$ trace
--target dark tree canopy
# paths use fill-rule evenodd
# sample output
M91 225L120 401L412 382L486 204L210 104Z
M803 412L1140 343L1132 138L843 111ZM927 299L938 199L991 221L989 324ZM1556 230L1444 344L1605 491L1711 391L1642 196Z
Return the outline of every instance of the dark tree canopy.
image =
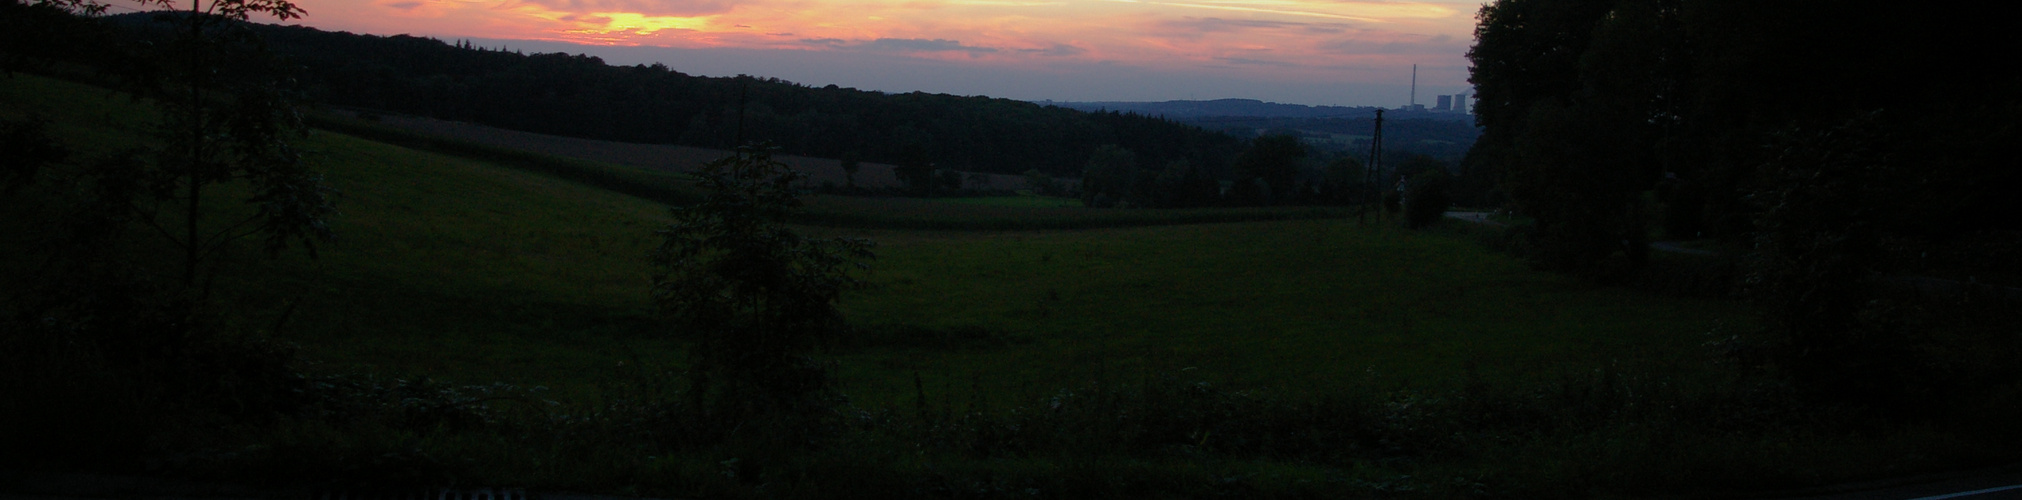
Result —
M1945 9L1906 9L1874 1L1624 0L1499 0L1483 7L1471 58L1484 134L1462 164L1469 174L1493 173L1513 209L1536 219L1535 257L1549 267L1580 270L1620 257L1639 262L1650 224L1676 239L1715 237L1748 249L1740 281L1774 333L1765 351L1805 388L1832 397L1903 403L1932 393L1940 376L1913 351L1942 348L1915 339L1888 280L1945 280L2022 285L2022 219L1991 215L2012 213L2022 189L2022 66L1985 59L1985 54L2017 54L2022 42L2010 35L2014 6L2004 5L1963 17Z
M1295 136L1288 135L1267 135L1253 140L1249 148L1236 158L1234 168L1238 182L1261 181L1268 189L1265 204L1281 204L1291 199L1290 193L1294 192L1294 185L1300 174L1300 161L1308 155L1306 149Z
M1687 238L1703 234L1741 239L1751 232L1753 207L1744 197L1764 163L1775 156L1772 138L1792 130L1829 128L1873 113L1888 132L1880 139L1911 146L1903 168L1930 172L1935 182L1894 186L1907 198L1929 201L1905 208L1930 214L1915 231L1934 234L1966 231L1967 211L2001 209L2017 184L2013 147L1998 139L2016 123L2014 85L2022 79L2014 65L1991 64L1968 54L2010 52L2018 42L1995 35L2000 15L1966 20L1881 6L1871 2L1696 0L1501 0L1483 7L1470 60L1480 102L1474 109L1485 133L1463 165L1470 172L1495 172L1515 209L1538 219L1541 230L1589 254L1642 228L1633 215L1645 191L1661 196L1663 225ZM2005 219L1989 221L2012 231L2018 224Z
M771 159L771 150L747 146L734 155L707 164L696 173L698 185L708 193L700 203L671 209L675 223L660 232L662 243L650 258L656 268L651 292L657 306L698 342L691 350L691 394L698 406L729 420L761 415L800 414L822 407L826 380L821 368L803 356L823 338L841 332L845 324L836 303L844 291L858 285L858 277L873 257L871 241L845 238L811 239L786 227L786 218L800 207L794 185L802 175Z
M1113 144L1100 147L1089 157L1082 173L1082 200L1086 206L1104 208L1124 204L1143 204L1142 198L1137 195L1139 179L1144 176L1140 171L1137 153ZM1127 203L1134 199L1139 200L1134 203Z
M777 79L752 77L717 78L688 75L661 65L613 66L596 57L556 53L526 54L403 35L388 37L327 32L305 27L257 26L273 47L303 65L303 80L312 97L334 105L370 108L556 135L645 143L668 143L728 149L738 145L740 114L744 140L774 142L786 153L833 158L854 151L862 161L900 164L915 147L939 168L1015 175L1034 168L1055 176L1077 176L1082 160L1103 144L1121 144L1159 163L1182 158L1203 165L1224 165L1238 147L1238 140L1217 132L1137 114L1086 112L1013 100L916 92L895 94L829 86L816 87Z

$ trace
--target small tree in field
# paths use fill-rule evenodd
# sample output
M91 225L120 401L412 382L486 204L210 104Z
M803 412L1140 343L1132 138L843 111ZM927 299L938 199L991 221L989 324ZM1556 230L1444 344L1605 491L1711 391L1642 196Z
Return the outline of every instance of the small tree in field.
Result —
M856 187L854 183L854 175L860 170L861 164L860 156L856 151L851 151L843 154L839 160L839 164L846 176L845 187L853 192Z
M859 284L856 274L867 269L865 262L874 258L871 241L856 239L811 240L786 228L784 220L800 206L793 185L804 176L771 158L769 148L746 146L735 155L705 164L696 174L708 194L697 204L671 209L675 223L658 233L665 239L651 257L656 267L652 293L658 307L695 337L690 373L693 402L712 417L729 419L806 414L825 407L826 373L803 355L823 338L845 327L836 303L842 292Z
M28 263L0 273L0 380L0 399L12 404L0 417L0 468L26 457L29 463L102 463L108 457L137 457L160 450L162 436L202 436L299 408L305 386L291 368L292 351L262 335L283 327L291 306L263 332L234 312L233 302L209 298L209 280L241 240L260 237L269 253L330 237L331 192L289 144L304 131L273 63L243 22L255 13L290 20L302 11L283 0L192 0L186 9L169 0L139 0L141 5L167 7L148 42L121 48L83 18L44 24L28 34L50 32L48 43L77 43L120 65L101 69L121 74L156 111L152 140L128 151L69 151L36 121L0 126L0 200L41 179L29 210L11 212L47 220L10 260ZM88 0L37 0L35 22L51 13L97 14L105 8ZM12 46L24 33L0 35ZM131 237L136 230L158 239ZM0 26L24 22L7 18Z
M143 54L151 62L136 79L145 83L137 90L153 99L163 111L158 130L161 146L146 157L105 169L103 176L139 179L147 189L135 191L127 201L140 221L173 243L181 252L183 286L195 287L206 263L212 263L234 241L257 235L264 237L266 250L275 253L297 242L314 254L313 242L331 237L326 219L335 213L331 192L318 173L309 171L290 141L305 131L292 99L280 86L279 66L265 50L260 39L243 25L254 14L285 20L299 18L304 11L286 0L190 0L186 7L173 0L142 0L138 3L168 9L158 19L172 31L159 53ZM220 214L208 205L217 201L209 188L235 182L247 182L252 213L235 220L206 223Z

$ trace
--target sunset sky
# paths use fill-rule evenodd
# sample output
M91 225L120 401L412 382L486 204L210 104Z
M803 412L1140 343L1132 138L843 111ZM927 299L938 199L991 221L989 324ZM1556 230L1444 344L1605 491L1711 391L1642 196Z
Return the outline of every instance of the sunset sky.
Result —
M831 84L891 92L921 91L1035 100L1146 100L1238 98L1305 104L1398 106L1407 101L1413 63L1419 65L1418 103L1430 105L1436 95L1466 91L1466 53L1479 1L1169 0L296 0L308 15L293 22L324 29L384 35L408 34L537 52L585 52L615 64L663 63L683 73L712 76L751 74L815 85Z

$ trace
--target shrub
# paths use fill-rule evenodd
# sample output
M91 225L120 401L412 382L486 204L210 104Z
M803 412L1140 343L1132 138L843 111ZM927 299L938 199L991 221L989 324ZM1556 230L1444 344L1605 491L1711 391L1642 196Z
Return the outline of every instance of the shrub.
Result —
M1452 182L1451 177L1441 170L1426 170L1411 177L1402 200L1404 206L1407 226L1413 229L1421 228L1438 222L1451 204L1450 190Z
M1746 278L1747 294L1760 309L1774 339L1771 360L1813 395L1836 401L1899 407L1926 391L1915 386L1911 372L1924 362L1901 320L1903 302L1882 296L1873 277L1887 273L1888 216L1895 190L1908 174L1882 146L1889 143L1878 117L1869 115L1823 130L1791 129L1777 137L1780 155L1760 167L1761 186L1750 196L1758 205L1755 240Z
M294 350L247 328L235 326L219 308L178 287L156 284L131 273L103 270L71 272L0 307L0 399L10 408L0 416L0 467L130 467L169 443L215 431L233 423L254 423L294 410L302 380L290 370Z
M827 378L821 367L802 355L819 340L845 327L836 303L842 292L859 284L853 273L868 267L862 262L873 258L870 241L855 239L810 240L786 228L785 221L800 206L794 186L803 175L771 159L769 148L744 146L735 155L705 164L696 174L706 195L700 203L672 209L674 224L659 232L665 240L651 257L657 269L651 293L658 306L697 340L691 351L690 394L696 407L727 423L753 418L811 416L827 408Z

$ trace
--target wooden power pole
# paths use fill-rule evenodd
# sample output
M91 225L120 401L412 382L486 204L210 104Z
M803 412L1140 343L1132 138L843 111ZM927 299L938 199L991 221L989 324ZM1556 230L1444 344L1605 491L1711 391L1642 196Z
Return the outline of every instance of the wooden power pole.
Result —
M1379 108L1375 111L1374 130L1372 134L1370 158L1365 173L1364 181L1368 188L1368 195L1363 201L1363 207L1358 216L1358 223L1362 223L1372 203L1377 205L1380 210L1383 176L1382 171L1382 127L1384 110Z

